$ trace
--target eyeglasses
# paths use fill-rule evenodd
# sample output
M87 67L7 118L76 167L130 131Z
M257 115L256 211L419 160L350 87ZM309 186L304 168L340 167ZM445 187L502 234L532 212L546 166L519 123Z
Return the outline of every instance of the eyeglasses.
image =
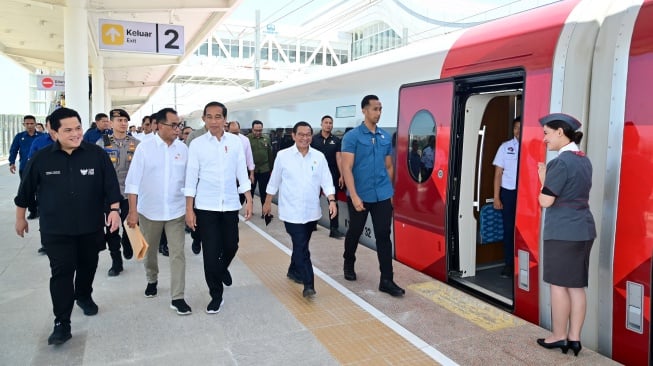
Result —
M180 123L167 123L159 122L160 125L164 125L169 126L173 129L179 129L181 125Z
M312 137L312 135L310 134L300 133L296 133L295 135L300 138L305 138Z

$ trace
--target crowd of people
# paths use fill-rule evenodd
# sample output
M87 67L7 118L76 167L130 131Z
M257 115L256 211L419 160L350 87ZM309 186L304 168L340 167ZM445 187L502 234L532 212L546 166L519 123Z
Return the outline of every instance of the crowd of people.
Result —
M390 228L392 215L393 175L391 136L378 126L382 107L378 97L368 94L360 104L365 120L342 140L332 134L334 120L328 115L321 118L321 131L314 135L312 125L303 121L296 123L291 134L293 144L276 152L269 137L263 134L263 121L253 120L249 136L241 135L239 121L227 122L227 106L218 102L209 102L202 112L203 127L196 130L183 126L175 109L165 108L141 121L141 132L129 125L130 117L126 110L116 109L96 115L94 125L84 134L79 113L69 108L58 108L46 120L47 133L37 133L35 117L25 116L25 131L16 136L18 146L10 161L10 170L14 174L16 158L20 154L19 172L21 180L16 199L16 233L22 237L29 229L28 220L39 218L42 252L48 255L51 268L50 290L55 320L48 344L62 344L72 337L70 320L75 302L87 316L96 315L99 309L92 297L92 287L101 251L108 247L112 262L107 276L118 276L124 269L123 260L133 259L134 252L125 226L138 230L149 245L143 259L146 281L144 297L157 296L159 251L169 256L171 308L179 315L189 315L193 311L185 300L185 231L192 232L192 253L203 255L205 277L210 297L206 310L208 314L218 313L224 303L224 287L233 283L228 267L237 254L239 211L247 221L254 213L253 192L258 188L261 205L261 219L272 220L271 201L274 194L279 196L278 214L291 238L293 251L287 277L305 286L301 294L309 299L316 295L308 243L321 215L320 196L328 200L331 238L339 239L337 192L346 188L349 196L347 202L351 222L345 236L343 273L346 280L355 281L355 253L368 213L372 215L381 272L379 290L394 296L403 296L405 291L393 282Z

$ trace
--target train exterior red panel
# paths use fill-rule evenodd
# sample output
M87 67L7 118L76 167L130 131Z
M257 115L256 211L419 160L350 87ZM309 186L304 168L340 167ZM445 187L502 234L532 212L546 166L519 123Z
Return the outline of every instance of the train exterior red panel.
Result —
M451 117L452 113L453 85L451 81L433 84L429 84L401 90L400 94L399 121L409 121L419 110L428 110L432 112L437 128L435 132L437 150L433 173L433 178L421 184L412 179L408 170L408 165L401 163L397 164L394 204L395 210L394 216L395 254L397 260L443 281L447 281L446 253L445 249L447 246L445 224L446 218L447 186ZM397 162L408 162L408 147L409 123L398 123Z
M653 105L650 100L650 90L653 86L653 0L648 0L642 7L636 21L631 44L626 93L626 112L624 120L624 136L615 239L613 275L614 290L613 295L613 358L626 364L643 365L648 363L651 306L651 257L653 250L653 239L651 223L653 180L653 164L650 159L653 154ZM626 289L628 281L644 284L644 325L642 334L626 329Z
M539 187L537 175L537 162L546 160L542 137L541 127L538 122L538 118L549 113L549 105L551 85L551 71L556 45L567 18L579 1L565 1L539 10L536 18L524 16L520 17L512 17L482 25L467 32L456 42L446 58L442 71L442 77L450 77L518 67L525 68L526 75L521 144L522 148L519 173L515 243L515 252L522 250L530 254L530 277L529 291L522 290L515 283L514 304L514 314L534 323L539 323L539 244L541 212L537 199Z

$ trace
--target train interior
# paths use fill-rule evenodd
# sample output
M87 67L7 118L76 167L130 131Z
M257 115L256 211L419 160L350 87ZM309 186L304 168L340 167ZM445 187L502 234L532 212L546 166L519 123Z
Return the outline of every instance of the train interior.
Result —
M513 138L513 119L521 115L522 105L523 82L518 77L507 83L496 80L490 80L458 89L467 90L467 95L458 95L457 99L462 108L453 122L453 130L463 131L460 143L452 145L452 159L458 159L451 166L459 166L459 171L453 173L459 175L459 200L449 198L458 214L451 216L450 225L458 234L457 250L449 258L450 280L464 287L509 307L513 306L513 287L515 283L513 276L502 276L505 260L501 211L492 209L495 166L493 162L497 151L502 143ZM506 255L515 257L514 247L513 252Z

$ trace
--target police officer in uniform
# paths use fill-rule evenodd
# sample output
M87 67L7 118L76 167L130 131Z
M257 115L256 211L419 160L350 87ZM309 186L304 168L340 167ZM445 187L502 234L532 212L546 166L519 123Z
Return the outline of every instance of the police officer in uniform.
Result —
M108 272L108 276L118 276L123 270L123 264L120 249L122 243L124 255L125 259L131 259L133 255L133 251L127 235L124 228L124 223L129 211L129 206L125 191L125 181L131 161L139 141L127 133L130 119L129 115L124 109L115 109L110 111L111 126L113 132L109 135L104 135L97 141L97 145L102 146L109 156L112 163L116 171L122 196L120 203L120 216L123 223L123 230L122 239L118 230L111 232L107 227L105 237L112 260L112 265Z
M517 192L516 187L519 150L519 139L521 123L520 117L516 117L513 122L513 138L503 143L499 148L494 159L493 164L495 166L494 183L494 200L493 205L495 209L502 211L503 223L504 260L505 264L500 277L509 278L513 276L514 262L514 234L516 207Z

